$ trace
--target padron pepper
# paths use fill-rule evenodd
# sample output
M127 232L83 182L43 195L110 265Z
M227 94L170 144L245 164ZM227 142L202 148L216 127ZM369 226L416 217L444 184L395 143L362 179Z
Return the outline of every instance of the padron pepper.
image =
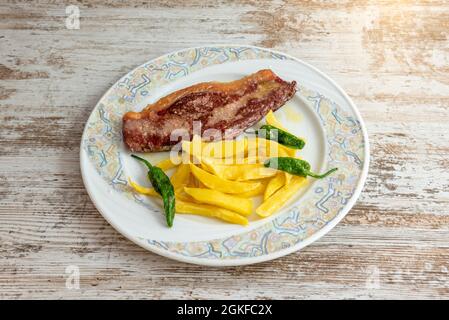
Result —
M325 177L338 170L338 168L334 168L322 174L314 173L310 171L311 167L307 161L300 159L288 157L275 157L269 159L265 161L264 166L287 172L294 175L299 176L305 177L310 176L316 178L321 179Z
M260 127L260 129L255 131L256 135L262 134L265 139L277 141L278 143L293 149L302 149L305 145L305 141L288 132L271 125L264 125Z
M167 225L172 228L175 214L175 198L174 189L169 178L162 169L156 166L152 166L150 162L142 158L135 155L130 155L143 163L148 167L148 177L155 191L161 195L163 202Z

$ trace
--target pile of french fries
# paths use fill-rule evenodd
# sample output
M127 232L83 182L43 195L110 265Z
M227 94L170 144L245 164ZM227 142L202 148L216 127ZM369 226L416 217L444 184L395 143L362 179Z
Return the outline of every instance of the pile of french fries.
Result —
M296 150L288 148L275 142L257 137L248 137L238 140L229 140L213 142L203 142L199 136L194 136L192 141L182 141L182 152L160 162L156 165L164 170L176 169L170 178L175 191L177 213L193 214L217 218L232 223L247 225L249 216L255 212L260 217L264 218L271 215L282 207L286 201L298 191L307 182L304 177L293 176L285 172L266 167L262 164L269 158L283 156L296 157ZM153 188L143 187L130 180L130 185L139 193L150 196L159 197L159 195ZM266 123L285 130L271 111L266 117ZM254 198L262 195L263 201L258 207L254 209Z

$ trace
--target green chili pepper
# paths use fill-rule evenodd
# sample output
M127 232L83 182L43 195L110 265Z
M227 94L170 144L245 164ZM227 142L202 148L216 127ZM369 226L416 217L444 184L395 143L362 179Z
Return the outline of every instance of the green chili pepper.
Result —
M274 157L276 158L271 158L264 162L264 166L287 172L294 175L306 177L309 176L316 178L321 179L325 177L338 170L338 168L334 168L322 174L317 174L310 171L311 166L307 161L295 158L287 157Z
M163 170L156 166L152 166L149 161L135 155L130 155L133 157L144 163L148 168L148 175L149 179L153 186L156 192L160 194L163 200L163 204L166 218L167 225L172 228L175 214L175 198L173 185L172 185L170 180Z
M258 133L265 134L264 138L268 140L272 140L276 141L281 144L293 149L301 149L305 146L305 141L288 132L271 125L264 125L259 128L261 129L254 131L258 135L260 134Z

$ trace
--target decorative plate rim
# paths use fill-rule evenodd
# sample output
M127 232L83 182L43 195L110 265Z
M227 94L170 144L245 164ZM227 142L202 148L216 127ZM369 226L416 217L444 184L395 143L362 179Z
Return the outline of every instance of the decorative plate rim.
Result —
M369 169L370 157L370 150L367 130L363 119L359 111L352 100L342 88L330 77L315 67L295 57L276 50L249 45L226 44L205 45L187 48L183 48L154 58L139 65L118 79L101 97L96 104L92 111L96 110L101 101L107 96L116 84L120 82L143 66L157 60L183 52L197 49L218 47L223 48L248 48L270 52L275 55L284 56L309 68L329 82L344 99L356 117L359 123L363 138L364 148L364 158L360 175L353 193L349 200L339 212L323 226L312 234L293 245L282 249L258 256L244 257L239 257L235 259L210 259L184 255L164 249L158 247L149 243L147 239L139 238L132 234L110 219L108 215L97 204L96 197L91 187L87 182L86 170L83 163L89 160L83 147L83 143L90 117L91 113L86 123L82 136L80 147L80 164L82 179L88 194L97 209L109 224L120 233L136 244L150 251L162 256L182 262L208 266L214 266L218 267L244 265L258 263L275 259L297 251L305 247L314 242L326 234L340 222L351 209L357 200L365 184Z

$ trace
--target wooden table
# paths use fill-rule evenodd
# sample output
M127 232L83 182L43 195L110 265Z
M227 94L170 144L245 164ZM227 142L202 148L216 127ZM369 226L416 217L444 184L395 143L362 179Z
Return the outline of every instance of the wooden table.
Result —
M69 1L80 9L80 29L66 13L67 1L31 4L12 1L0 5L0 298L263 298L289 299L302 298L449 298L449 3L445 1L347 1L334 5L329 1L299 1L284 3L264 1L223 2L217 3L189 0L182 7L179 1L153 1L147 6L138 1L115 2L104 0L91 5L86 1ZM186 47L217 43L252 44L281 50L313 64L334 78L353 98L366 122L371 145L371 168L364 191L356 205L339 225L319 241L301 251L276 260L256 265L220 269L183 264L155 255L133 244L114 230L95 209L84 188L79 170L79 144L84 124L99 98L120 77L139 64L165 53ZM80 286L65 286L72 273L70 265L80 268Z

